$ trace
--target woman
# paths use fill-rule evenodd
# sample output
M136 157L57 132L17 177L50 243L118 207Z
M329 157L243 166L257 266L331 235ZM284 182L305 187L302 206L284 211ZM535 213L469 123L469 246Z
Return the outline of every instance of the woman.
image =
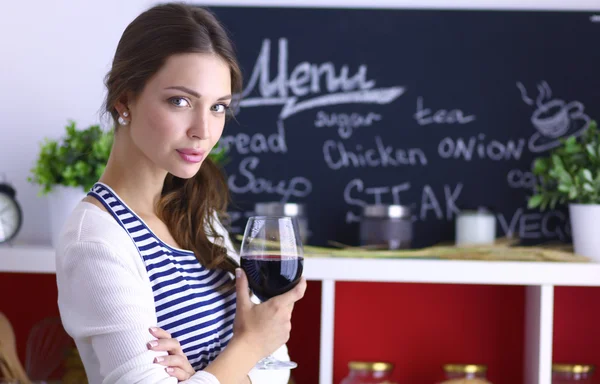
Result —
M167 4L154 7L141 14L126 28L118 45L111 70L106 79L107 89L106 110L117 123L114 144L104 173L85 199L79 203L63 229L57 252L57 277L60 313L66 329L76 342L90 383L199 383L224 384L257 383L282 384L287 382L289 371L257 371L252 368L261 359L274 352L278 358L288 358L285 346L291 328L290 321L294 303L303 296L306 285L304 280L292 291L259 305L251 303L246 277L238 267L238 259L217 215L225 213L227 189L222 175L207 155L220 138L233 95L241 92L241 74L228 37L213 15L201 8L177 4Z

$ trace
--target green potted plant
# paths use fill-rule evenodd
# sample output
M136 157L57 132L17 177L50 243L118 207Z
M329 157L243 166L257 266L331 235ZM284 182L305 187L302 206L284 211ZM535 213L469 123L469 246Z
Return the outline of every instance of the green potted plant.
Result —
M578 138L572 136L566 139L562 139L561 145L551 150L547 156L536 158L533 167L533 172L537 177L536 193L528 199L528 208L553 209L559 204L568 204L572 236L575 253L588 257L596 261L600 261L600 197L600 133L596 121L591 121L587 130Z
M93 125L81 130L77 129L76 123L70 119L65 135L58 140L46 139L40 144L40 152L36 164L32 169L28 181L40 186L39 195L46 196L49 200L51 238L52 244L56 245L57 238L67 217L77 204L91 188L96 181L102 176L112 148L113 140L113 131L103 131L99 125ZM221 166L227 162L227 155L225 149L217 147L208 155L214 162Z
M74 121L69 121L65 134L60 140L45 139L40 145L40 152L35 165L31 170L31 174L27 181L41 186L38 195L46 196L49 200L51 238L52 244L56 245L57 238L64 222L72 210L103 173L111 150L113 139L112 132L103 131L99 125L92 125L85 129L78 130Z

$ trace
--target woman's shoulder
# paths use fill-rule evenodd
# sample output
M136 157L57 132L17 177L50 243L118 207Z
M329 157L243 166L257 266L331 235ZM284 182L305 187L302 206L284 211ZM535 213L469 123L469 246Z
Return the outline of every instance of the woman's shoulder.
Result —
M79 243L95 243L99 245L109 246L114 249L125 249L134 245L126 232L115 219L115 218L100 205L94 203L92 200L86 199L79 202L68 217L62 229L57 248L57 252L63 251L74 244Z
M103 208L84 200L78 203L64 224L55 251L55 257L57 276L61 278L74 268L83 273L90 274L95 274L99 268L106 268L113 266L120 270L126 270L135 275L146 280L147 278L145 266L139 254L135 245L127 232L112 215Z

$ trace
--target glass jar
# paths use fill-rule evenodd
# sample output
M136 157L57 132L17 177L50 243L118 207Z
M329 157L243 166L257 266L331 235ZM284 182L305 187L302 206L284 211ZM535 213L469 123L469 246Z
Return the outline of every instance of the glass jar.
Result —
M348 376L341 381L340 384L396 384L391 381L391 376L393 369L393 364L385 362L365 362L353 361L348 364L349 370Z
M410 207L399 205L390 205L379 204L375 205L366 205L363 209L360 225L360 242L362 246L370 246L377 249L386 249L390 250L399 249L406 249L411 247L413 235L412 213Z
M438 384L492 384L486 379L487 366L483 365L467 364L447 364L443 367L445 374L445 380Z
M552 384L589 384L593 383L592 378L595 368L593 365L576 364L553 364L552 369Z

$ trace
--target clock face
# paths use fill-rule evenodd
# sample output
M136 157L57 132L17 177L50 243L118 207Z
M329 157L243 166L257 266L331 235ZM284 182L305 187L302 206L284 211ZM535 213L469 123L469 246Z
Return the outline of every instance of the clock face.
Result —
M14 199L4 193L0 193L0 243L7 241L13 238L20 229L21 221L21 212L20 208Z

